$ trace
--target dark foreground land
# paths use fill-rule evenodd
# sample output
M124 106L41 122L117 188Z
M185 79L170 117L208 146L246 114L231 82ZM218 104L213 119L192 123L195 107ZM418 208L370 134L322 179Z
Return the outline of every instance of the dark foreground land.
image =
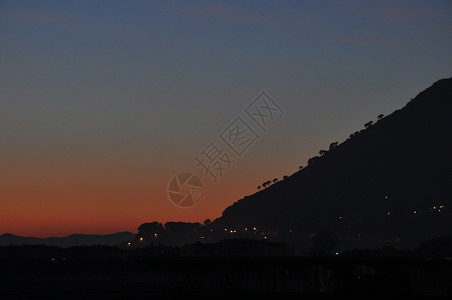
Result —
M157 299L181 294L185 296L195 295L201 298L248 298L256 296L279 299L283 298L316 299L397 299L408 296L412 299L439 299L452 297L452 261L447 259L436 259L416 257L389 257L353 256L315 257L215 256L154 255L143 249L139 251L128 251L107 247L77 247L66 249L51 247L22 247L0 247L0 299Z

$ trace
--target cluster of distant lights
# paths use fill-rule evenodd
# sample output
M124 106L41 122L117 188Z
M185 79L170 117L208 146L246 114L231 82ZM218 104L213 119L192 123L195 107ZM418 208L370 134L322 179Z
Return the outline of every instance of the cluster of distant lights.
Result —
M270 232L260 231L255 227L248 229L248 227L246 227L241 230L239 230L239 234L241 231L242 233L246 231L246 232L251 231L253 235L260 234L263 238L264 239L268 239L268 236L272 234ZM237 230L236 229L232 229L224 228L224 231L229 233L230 234L236 234L237 232ZM293 229L289 229L289 232L292 233L293 231Z
M239 233L250 232L254 235L258 234L262 236L264 240L265 239L268 239L268 236L272 234L271 233L263 231L259 231L256 227L251 228L245 227L246 228L238 229L232 229L224 228L224 232L231 235ZM205 239L207 238L205 236L201 236L201 239ZM213 232L213 228L208 231ZM291 230L290 228L289 232L293 232L292 228ZM206 239L210 240L212 239L209 237Z
M444 205L440 205L438 206L434 206L429 208L430 211L433 211L431 210L438 212L442 212L440 211L446 207ZM417 214L418 212L417 210L413 210L412 212L413 214ZM387 214L385 215L391 215L391 212L389 211L385 213ZM388 196L385 196L385 199L388 199Z
M250 231L253 232L253 235L261 235L263 239L267 240L271 234L270 232L260 231L255 227L251 228L246 227L242 229L241 230L224 228L224 232L228 234L234 234L242 232L242 233L246 231L246 232ZM144 242L144 237L140 237L139 240L140 244ZM154 239L158 239L158 234L154 232ZM132 246L132 242L128 242L126 246ZM291 233L295 230L292 229L288 229L289 233ZM205 239L207 238L205 236L201 236L201 239ZM206 239L210 240L212 239L209 237ZM212 228L211 230L210 228L210 232L213 232ZM196 229L192 230L196 232Z
M248 227L246 227L241 230L239 230L239 233L245 231L252 231L253 235L260 234L265 240L268 239L268 235L271 233L263 231L261 232L255 227L251 228L253 229L248 230ZM434 206L429 208L429 210L438 212L442 212L440 211L446 207L444 205L440 205L438 206ZM237 233L237 229L232 229L224 228L224 232L231 234L235 234ZM339 215L338 219L342 222L345 222L343 217ZM140 237L138 242L143 243L144 242L144 238ZM154 239L158 239L158 234L154 232ZM390 216L391 215L391 211L387 211L385 215ZM412 213L414 214L418 214L418 210L413 210ZM292 233L294 229L289 229L289 232ZM131 242L128 242L127 245L130 246L132 245ZM201 239L205 239L207 237L203 236L202 235ZM358 217L361 215L357 214L355 215ZM210 233L214 230L210 229ZM210 236L208 239L211 240ZM193 230L196 231L196 229ZM338 253L335 254L338 255Z
M439 213L440 212L442 212L440 211L446 207L443 205L439 205L441 206L434 206L429 208L430 211L435 211ZM418 212L417 210L413 210L413 214L417 214ZM388 212L387 211L387 215L389 215L392 213Z
M438 206L434 206L429 208L429 211L434 211L440 213L445 207L444 205L440 205ZM344 222L344 217L340 216L338 218L339 221ZM385 214L390 217L391 213L390 211L386 211ZM418 211L413 209L412 214L418 214ZM356 213L356 217L358 217L361 215L357 214Z

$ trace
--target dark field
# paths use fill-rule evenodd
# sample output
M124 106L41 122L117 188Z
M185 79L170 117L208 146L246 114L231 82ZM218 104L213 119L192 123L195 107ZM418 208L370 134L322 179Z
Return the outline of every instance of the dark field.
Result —
M315 298L324 299L348 298L396 299L407 296L417 299L447 298L452 296L452 261L443 259L408 258L402 257L235 257L216 256L218 257L151 256L105 247L102 252L80 248L76 252L72 249L49 248L46 254L21 255L22 247L16 247L12 254L3 254L0 260L0 299L158 299L166 296L193 295L204 298L248 298L252 296L262 296L266 298Z

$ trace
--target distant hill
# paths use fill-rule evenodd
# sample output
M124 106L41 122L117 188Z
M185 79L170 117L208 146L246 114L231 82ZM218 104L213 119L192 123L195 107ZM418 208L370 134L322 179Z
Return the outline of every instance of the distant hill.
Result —
M41 245L61 247L86 246L102 245L105 246L114 246L135 239L136 234L129 232L119 232L117 233L102 235L96 235L74 234L64 237L50 237L46 238L24 237L7 233L0 236L0 246L21 245Z
M250 196L245 197L224 210L222 217L214 221L213 225L226 228L243 226L265 228L277 228L282 232L295 229L300 236L308 237L322 231L328 231L344 240L389 241L403 245L414 245L420 241L435 236L452 234L452 78L440 80L419 94L403 108L366 125L365 129L351 135L349 139L337 145L311 161L308 166L292 175Z

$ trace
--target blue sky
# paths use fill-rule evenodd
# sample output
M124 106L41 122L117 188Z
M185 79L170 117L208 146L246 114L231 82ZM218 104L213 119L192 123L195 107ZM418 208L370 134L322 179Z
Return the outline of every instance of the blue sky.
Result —
M138 216L124 226L132 227L144 220L196 220L219 217L224 207L251 192L264 180L293 173L298 166L334 141L341 141L381 113L387 114L402 107L420 91L439 79L452 76L452 1L0 1L0 160L9 183L7 196L24 201L21 207L55 205L63 200L50 192L56 188L51 181L59 177L58 190L85 176L96 182L102 178L108 183L112 170L116 170L120 182L139 181L143 193L127 197L125 187L123 198L114 201L117 208L109 213L116 221L120 212L131 206L136 207ZM288 112L217 185L208 186L206 200L192 210L181 211L167 202L164 185L176 172L194 169L193 156L216 136L262 90L269 92ZM111 194L98 191L99 203L81 205L80 210L103 206ZM33 188L49 189L49 203L33 198ZM14 201L4 205L4 214L19 210ZM29 192L19 196L11 186ZM15 228L12 222L4 221L4 226ZM75 218L71 228L78 228ZM39 180L49 177L45 185Z

